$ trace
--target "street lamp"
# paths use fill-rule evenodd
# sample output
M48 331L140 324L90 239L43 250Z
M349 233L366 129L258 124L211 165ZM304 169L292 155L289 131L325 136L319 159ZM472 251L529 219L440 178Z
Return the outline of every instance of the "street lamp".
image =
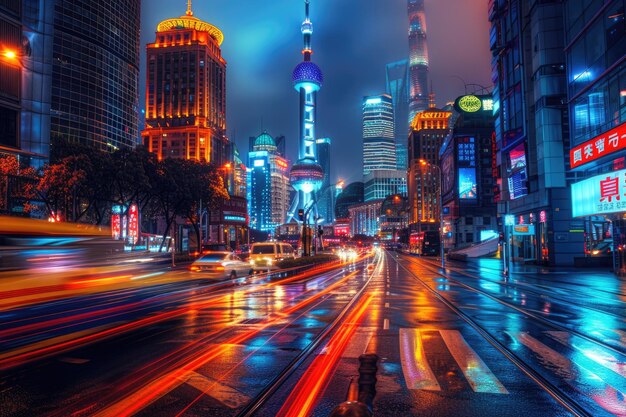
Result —
M440 246L441 268L445 270L445 252L444 243L443 220L443 209L442 186L442 173L441 169L438 165L429 163L423 159L418 160L422 166L435 167L438 177L438 195L439 207L440 229Z

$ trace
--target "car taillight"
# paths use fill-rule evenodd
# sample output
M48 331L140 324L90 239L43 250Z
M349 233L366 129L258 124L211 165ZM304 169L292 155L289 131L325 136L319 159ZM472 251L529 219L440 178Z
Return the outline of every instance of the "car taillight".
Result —
M200 271L200 268L196 266L191 266L190 269L192 271Z
M223 271L225 269L224 266L218 266L217 265L216 270L221 271Z

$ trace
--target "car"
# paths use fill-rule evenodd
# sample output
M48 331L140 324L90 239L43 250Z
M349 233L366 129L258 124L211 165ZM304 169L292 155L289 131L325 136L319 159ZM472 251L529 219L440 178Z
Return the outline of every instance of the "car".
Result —
M202 253L204 254L216 252L229 252L229 249L227 245L223 243L208 243L202 245Z
M243 261L236 255L230 252L225 251L221 252L213 252L205 254L191 264L190 271L202 278L221 279L235 279L238 277L244 277L253 273L252 269L249 263Z
M294 248L290 244L281 242L265 242L263 243L255 243L251 245L249 259L250 264L254 270L266 270L275 267L276 262L285 259L292 259L296 257Z

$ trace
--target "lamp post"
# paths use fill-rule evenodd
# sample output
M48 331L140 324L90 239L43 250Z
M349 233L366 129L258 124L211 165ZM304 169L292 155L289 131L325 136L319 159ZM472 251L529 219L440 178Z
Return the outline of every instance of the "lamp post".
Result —
M438 180L438 198L439 206L440 234L440 246L441 268L445 270L445 252L444 243L443 220L443 210L442 187L442 173L441 169L438 165L429 163L423 159L420 159L419 163L423 166L433 167L436 169Z

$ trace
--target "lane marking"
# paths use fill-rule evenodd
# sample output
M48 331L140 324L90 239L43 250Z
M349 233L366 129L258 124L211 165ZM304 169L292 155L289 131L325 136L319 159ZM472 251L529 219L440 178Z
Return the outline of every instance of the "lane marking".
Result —
M598 347L584 341L579 344L572 341L572 336L570 333L562 331L546 331L545 333L552 338L563 345L579 352L586 357L597 364L626 378L626 367L622 361L610 353L605 351Z
M185 383L197 389L206 395L218 401L231 409L237 409L250 402L250 398L241 392L229 386L225 385L214 379L205 376L193 371L190 371L178 378Z
M501 394L508 394L508 392L489 368L469 345L459 331L455 330L440 330L439 332L443 340L451 354L461 369L467 380L474 392Z
M372 337L374 333L374 328L368 327L359 327L350 341L342 356L343 358L350 359L358 359L361 355L365 353Z
M426 357L420 331L417 329L400 328L400 352L402 368L406 384L408 389L419 389L435 391L441 391L441 388L436 379L426 359Z

